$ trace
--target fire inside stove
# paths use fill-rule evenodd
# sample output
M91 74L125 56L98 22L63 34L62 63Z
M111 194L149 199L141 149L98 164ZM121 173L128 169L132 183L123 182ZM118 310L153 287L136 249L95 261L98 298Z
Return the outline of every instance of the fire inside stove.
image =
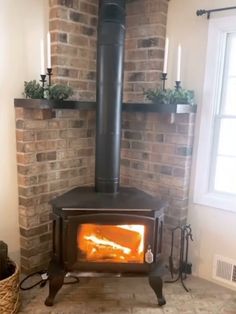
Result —
M145 227L142 225L107 225L87 224L83 224L79 226L77 234L77 245L79 250L79 254L78 258L80 261L95 262L126 263L143 263L144 259L144 239Z

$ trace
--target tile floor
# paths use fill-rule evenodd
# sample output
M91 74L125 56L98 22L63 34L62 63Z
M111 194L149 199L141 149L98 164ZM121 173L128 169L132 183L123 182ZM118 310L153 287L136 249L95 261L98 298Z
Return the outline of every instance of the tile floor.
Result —
M29 291L22 292L22 304L20 313L44 314L96 314L100 313L111 314L123 313L136 314L193 314L236 314L236 292L221 287L201 279L189 277L186 282L187 285L191 290L188 294L179 283L171 284L165 284L164 288L164 292L167 302L167 304L161 308L157 306L156 299L153 291L149 286L147 278L105 278L81 279L80 284L64 286L59 292L55 300L55 305L52 307L47 307L43 304L48 291L48 287L40 288L37 287Z

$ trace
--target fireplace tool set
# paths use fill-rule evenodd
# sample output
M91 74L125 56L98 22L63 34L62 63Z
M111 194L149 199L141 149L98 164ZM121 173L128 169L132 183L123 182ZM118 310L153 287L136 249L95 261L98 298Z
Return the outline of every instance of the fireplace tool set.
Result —
M188 262L189 244L189 240L193 241L192 230L190 225L185 225L183 226L178 226L171 230L172 235L171 246L171 250L169 258L169 270L171 274L172 280L168 281L164 281L167 283L174 283L180 280L182 285L187 292L190 292L183 281L187 278L187 274L191 274L192 272L192 264ZM175 235L177 231L180 231L180 242L179 259L179 263L178 268L174 268L174 260L173 255L175 239ZM178 274L176 278L174 280L174 274Z

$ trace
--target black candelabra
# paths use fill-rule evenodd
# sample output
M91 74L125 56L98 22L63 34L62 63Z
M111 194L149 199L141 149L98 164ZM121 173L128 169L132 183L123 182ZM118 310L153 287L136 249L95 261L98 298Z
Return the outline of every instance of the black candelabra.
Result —
M41 74L41 76L40 74L41 78L40 82L42 82L42 86L44 90L45 88L46 78L46 74Z
M167 79L167 73L162 73L160 78L162 82L162 90L165 91L165 82Z
M51 86L51 78L53 74L52 72L52 68L47 68L48 83L48 86Z
M181 88L181 81L175 81L176 85L175 86L176 91L180 90Z
M47 95L46 91L50 89L48 88L52 85L51 78L53 74L52 72L52 68L47 68L47 72L46 74L42 74L40 75L41 79L40 82L42 83L42 87L44 91L44 97L46 93ZM48 75L48 83L46 87L47 77Z
M165 72L161 73L160 80L161 78L162 84L162 90L164 91L166 90L165 85L167 83L165 83L167 80L167 73L163 73ZM175 90L177 91L181 89L182 88L181 85L181 81L177 81L179 80L175 81Z

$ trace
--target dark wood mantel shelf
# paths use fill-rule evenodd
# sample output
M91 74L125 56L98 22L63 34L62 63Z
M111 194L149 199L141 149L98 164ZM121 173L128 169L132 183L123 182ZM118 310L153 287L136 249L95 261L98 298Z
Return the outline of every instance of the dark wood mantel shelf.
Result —
M66 101L57 101L42 99L14 99L14 107L21 107L27 109L67 109L90 110L96 110L96 102L82 101L74 101L70 100ZM174 105L176 104L165 105L149 103L123 103L123 111L130 112L146 112L169 113L192 113L196 112L197 107L196 105L180 104Z

